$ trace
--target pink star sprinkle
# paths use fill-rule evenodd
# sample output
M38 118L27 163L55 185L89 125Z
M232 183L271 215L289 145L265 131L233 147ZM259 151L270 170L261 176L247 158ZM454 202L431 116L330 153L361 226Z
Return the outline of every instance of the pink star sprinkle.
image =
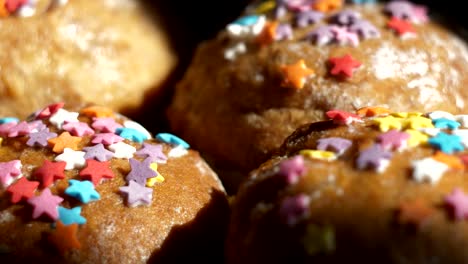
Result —
M30 133L30 127L27 122L23 121L10 128L8 135L8 137L15 137L27 135Z
M99 134L95 134L93 139L92 142L92 143L97 144L101 143L105 145L109 145L114 144L120 142L124 140L125 139L113 133L97 133Z
M453 217L457 220L459 220L468 219L468 196L459 188L455 188L450 195L445 196L445 202L449 207L453 209Z
M0 127L0 136L7 137L9 133L11 128L15 126L16 126L17 123L13 122L8 122L10 123L1 124Z
M102 132L116 133L115 132L118 127L119 128L123 127L122 125L116 122L114 118L108 117L110 118L93 118L93 122L91 126L96 130Z
M0 183L4 188L10 185L13 181L13 177L17 177L22 175L21 169L22 165L20 160L12 160L14 161L4 162L0 162Z
M72 135L81 137L85 136L89 136L94 135L94 130L90 128L88 124L83 122L67 122L61 127L65 130L71 133Z
M289 184L294 184L298 182L300 177L302 177L305 172L306 172L306 168L304 164L304 159L302 155L298 155L288 160L286 160L280 163L279 168L279 175L280 175L286 178L286 182Z
M64 199L51 193L50 189L46 188L39 196L36 196L29 199L26 201L34 207L33 212L32 216L34 220L45 214L47 216L54 221L58 219L58 206Z
M332 26L331 30L335 36L336 41L341 45L345 45L349 44L355 47L359 45L359 38L357 34L348 30L347 27Z
M377 138L383 148L387 150L393 150L395 149L400 150L404 148L407 144L407 142L410 136L408 133L402 132L399 131L394 129L379 135Z

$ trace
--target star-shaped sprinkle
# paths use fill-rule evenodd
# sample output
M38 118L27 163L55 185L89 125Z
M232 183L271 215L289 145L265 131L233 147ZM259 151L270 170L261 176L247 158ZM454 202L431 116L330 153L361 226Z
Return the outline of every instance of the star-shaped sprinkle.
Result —
M34 133L47 129L48 127L44 124L42 120L35 120L28 122L30 133Z
M117 121L113 118L109 117L107 118L93 118L92 128L93 128L98 131L106 133L115 133L116 129L122 127L122 125L116 122Z
M342 0L315 0L313 4L313 8L321 12L329 12L333 11L338 10L342 7L344 1Z
M460 136L447 134L443 132L438 133L435 137L429 139L428 142L430 145L440 150L445 153L450 154L460 151L464 150L464 148L462 144L461 145L461 140Z
M156 135L156 139L169 144L184 147L182 148L189 149L190 147L190 145L186 142L180 138L174 135L167 133L160 133Z
M279 24L277 28L276 27L275 39L276 41L285 40L289 40L293 38L293 31L291 25L287 24Z
M50 186L53 182L60 179L64 179L65 177L64 171L66 166L66 162L61 161L57 162L52 162L48 160L45 160L42 166L34 171L33 176L41 182L41 186L42 188L46 188Z
M407 21L399 19L395 17L392 17L392 18L387 24L388 27L394 30L397 34L401 36L407 34L412 34L416 33L416 32L411 23Z
M308 34L307 38L314 42L315 42L316 45L321 46L331 43L335 38L335 35L332 30L335 26L325 25L321 25Z
M276 0L268 0L259 4L255 9L255 13L260 14L264 14L269 12L273 10L276 6Z
M450 168L455 169L461 169L461 170L465 168L465 166L463 162L458 156L450 155L444 153L439 151L437 151L433 156L432 158L437 161L441 162L449 166Z
M410 135L410 136L407 142L408 146L410 147L414 147L427 143L429 136L428 136L420 131L408 129L410 130L406 130L404 131Z
M359 116L355 114L344 111L338 110L331 110L326 112L326 116L331 119L332 119L335 124L344 125L349 125L354 122L362 122L362 118Z
M310 198L304 194L300 194L295 196L285 198L282 202L279 209L280 218L281 218L283 222L289 226L294 226L302 220L306 219L310 213L309 208L310 202Z
M409 19L413 16L414 12L413 6L410 2L406 1L391 1L385 5L384 10L385 12L389 14L393 17L395 17L399 19Z
M146 142L142 145L144 146L136 152L135 155L145 158L149 158L151 162L162 163L166 163L167 159L167 157L163 152L163 146L160 144L151 144Z
M75 223L78 224L83 224L87 223L85 218L81 216L81 212L82 208L79 206L70 209L63 207L59 206L58 209L59 216L59 220L65 225L70 225Z
M132 181L132 180L139 184L143 186L145 185L148 178L152 178L157 176L157 173L153 170L152 170L150 166L151 162L149 159L145 159L145 160L141 162L135 159L130 159L129 162L130 162L131 170L129 174L128 174L126 178L127 182Z
M410 136L408 133L397 131L399 130L391 130L389 131L379 135L377 138L378 141L384 149L393 150L400 150L404 149L407 145L407 140L408 140Z
M279 172L278 174L285 178L287 184L296 184L299 180L306 172L306 168L304 164L304 159L302 155L297 155L287 160L283 161L279 164Z
M254 15L242 17L232 23L227 25L226 30L229 35L234 38L249 38L254 37L261 33L266 23L266 17L262 15L261 16Z
M76 223L68 225L64 225L61 221L57 221L55 230L48 238L51 243L55 245L59 252L63 254L68 251L74 249L80 249L81 245L77 238L78 226Z
M422 113L418 112L393 112L392 111L391 116L401 118L406 118L408 119L416 117L422 117Z
M437 118L439 119L434 119L432 120L434 125L437 128L444 129L448 129L452 130L457 129L462 125L459 122L452 120L444 118Z
M94 135L95 132L94 131L87 123L81 122L67 122L61 127L65 130L71 133L71 134L79 137L88 136Z
M48 106L43 109L37 114L37 118L44 119L42 118L47 118L55 114L59 109L63 108L64 104L63 102L59 102L59 103L52 104Z
M100 196L98 192L96 191L94 186L92 182L90 181L80 181L71 179L69 182L70 186L65 190L65 194L67 194L67 195L75 198L81 202L86 204L92 201L99 200Z
M21 6L26 4L29 1L27 0L5 0L5 6L8 11L8 12L13 13L17 11Z
M375 144L369 148L359 153L359 155L356 161L356 165L358 169L367 169L371 168L375 169L379 173L384 172L389 163L389 159L392 157L392 153L384 149L379 145Z
M97 144L101 143L105 145L109 145L114 144L120 142L124 140L124 138L120 137L120 136L113 133L97 133L99 134L95 134L92 140L92 143Z
M457 220L461 220L468 219L468 195L464 195L466 194L459 188L455 188L452 192L451 194L445 196L444 200L447 206L452 209L453 215L453 217Z
M331 161L336 160L337 157L335 153L334 152L318 150L305 149L300 151L300 154L310 159L314 159L327 161Z
M234 24L244 26L249 26L253 25L257 23L261 16L255 15L249 15L241 17L231 23Z
M340 155L344 153L348 148L352 146L352 141L344 138L336 137L331 137L329 138L323 138L318 140L317 143L317 148L318 150L327 151L332 151L336 153L336 155Z
M103 162L103 161L107 161L112 158L114 154L110 151L106 149L105 149L103 144L99 143L99 144L89 147L86 147L82 150L86 153L84 157L86 159L94 159Z
M58 220L58 206L63 200L63 198L52 194L51 190L49 188L45 188L40 195L33 197L28 199L27 202L34 207L33 212L33 216L32 214L33 219L36 219L43 215L48 216L52 220Z
M143 141L148 139L146 135L135 129L131 128L117 128L116 130L116 134L117 134L123 138L128 139L128 140L140 143L144 142Z
M282 2L286 5L288 9L293 11L296 12L300 12L310 10L311 8L312 1L310 0L287 0L285 1L279 1L277 2Z
M14 178L21 177L22 173L21 171L22 165L20 160L11 160L13 161L5 162L0 162L0 180L1 186L5 187L4 188L8 186L13 182Z
M355 47L359 45L359 38L357 34L348 30L348 28L346 27L332 26L332 31L334 34L335 39L339 45L345 45L350 44L350 45Z
M308 77L314 74L314 71L306 66L305 61L301 59L292 64L281 65L280 69L284 77L283 81L282 86L286 87L290 87L296 89L301 89L303 88Z
M146 184L146 186L151 187L152 187L157 183L161 183L165 181L165 178L159 173L157 169L158 169L158 164L156 163L151 163L150 166L151 169L157 173L157 176L152 178L147 179Z
M10 12L6 9L5 4L5 0L0 0L0 18L5 18L9 16L10 16Z
M126 120L123 122L123 126L126 128L129 128L134 129L145 135L147 139L151 139L152 137L152 136L147 129L140 124L134 121L130 120Z
M434 137L442 131L442 129L438 128L420 128L419 131L431 137Z
M16 124L19 123L19 119L14 117L3 117L5 118L0 118L0 125L3 124L12 123Z
M63 133L58 136L59 137L49 139L48 142L52 147L52 151L56 153L62 153L66 147L67 148L74 150L78 150L78 146L83 138L79 137L71 136L69 132L63 132Z
M277 21L267 21L260 34L256 37L256 40L260 46L265 46L269 45L275 41L276 35L276 31L279 24Z
M421 116L409 116L411 117L407 117L404 121L404 127L408 129L413 129L417 130L423 128L434 128L434 126L431 119Z
M434 209L428 205L426 201L421 198L419 198L409 201L402 202L399 207L398 222L402 224L408 224L415 225L418 227L434 213Z
M374 124L375 124L379 127L380 131L385 132L389 131L391 129L401 130L402 128L402 123L403 119L401 118L396 118L392 116L387 116L385 117L377 118L373 120Z
M21 177L20 179L8 187L6 191L11 194L11 201L14 205L24 199L28 199L34 196L34 193L38 186L39 186L39 182L35 181L30 181L25 178L26 177Z
M429 21L428 12L428 10L426 6L418 5L413 5L413 16L411 19L413 22L418 24L421 23L425 23Z
M390 110L388 109L389 108L376 106L377 107L363 107L357 110L356 112L359 116L366 117L384 116L388 116L386 115L390 114Z
M31 147L38 146L42 147L46 147L48 144L48 140L57 137L57 133L50 132L49 128L45 128L45 129L32 133L29 134L29 138L26 144Z
M89 160L86 160L86 167L82 170L81 170L79 174L82 179L86 180L90 180L96 187L101 181L101 179L106 178L104 179L109 179L114 177L114 173L113 172L110 168L110 163L109 161L101 162L91 159L87 159Z
M332 66L330 73L335 76L337 76L352 77L353 73L354 70L358 68L362 65L362 63L354 59L350 54L347 54L341 57L333 57L329 59L329 62Z
M324 17L324 13L310 10L311 11L306 11L298 13L296 18L296 22L297 26L302 28L307 26L313 24L320 22Z
M84 166L86 162L85 157L84 159L85 152L81 151L76 151L69 148L65 148L63 153L59 155L55 158L55 161L62 161L66 162L65 170L71 170L84 167Z
M128 186L120 187L119 189L123 194L127 196L127 204L131 207L133 207L144 204L147 205L151 203L152 199L152 194L153 190L152 188L148 188L135 182L136 181L129 181L129 185Z
M60 108L50 117L49 121L55 126L59 129L62 129L62 125L66 122L79 122L78 118L79 114L79 113L74 112L70 112L64 109Z
M119 142L114 144L108 146L108 147L113 153L114 158L127 159L131 159L136 151L136 148L130 145L123 142Z
M170 158L179 158L186 155L188 152L188 150L183 147L179 145L173 148L169 151L168 156Z
M414 161L412 162L413 172L412 176L416 181L421 183L426 182L433 184L437 183L445 172L450 168L445 164L441 162L437 161L432 158L423 158L425 159Z
M455 120L455 116L452 114L448 112L444 111L435 111L427 113L427 117L428 117L433 120L442 118L451 120Z
M358 20L349 26L348 30L357 34L363 39L367 39L380 37L380 33L379 31L373 24L366 20Z
M10 131L10 129L16 125L16 123L12 122L8 122L10 123L1 124L0 127L0 136L7 137Z
M80 113L87 116L92 117L102 118L109 117L114 117L115 115L112 109L106 107L100 106L91 106L81 109Z
M30 128L27 122L23 121L22 121L9 129L8 137L15 137L27 135L30 133Z
M344 9L333 16L333 18L338 24L345 25L350 25L359 20L361 16L361 14L353 10L349 9Z

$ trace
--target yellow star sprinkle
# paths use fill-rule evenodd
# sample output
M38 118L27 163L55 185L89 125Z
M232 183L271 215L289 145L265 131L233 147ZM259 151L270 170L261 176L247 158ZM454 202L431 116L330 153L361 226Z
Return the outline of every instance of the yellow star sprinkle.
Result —
M336 159L336 156L334 152L327 151L315 150L305 149L307 150L301 150L300 153L302 155L305 157L313 159L323 160L328 161L332 161Z
M259 14L263 14L268 12L276 7L276 2L272 0L271 0L261 3L256 9L256 13Z
M392 129L394 129L401 130L402 126L402 123L403 119L401 118L396 118L392 116L385 116L387 117L378 118L374 119L375 124L377 125L382 132L386 132Z
M405 128L411 129L430 128L434 128L434 126L431 119L425 117L419 116L415 117L410 117L405 120Z
M165 181L165 179L157 170L158 166L157 163L151 163L149 167L157 173L157 175L158 176L147 179L146 186L151 187L152 187L157 183L161 183Z
M410 135L410 136L407 142L408 146L410 147L414 147L427 143L429 136L417 130L410 129L404 131Z

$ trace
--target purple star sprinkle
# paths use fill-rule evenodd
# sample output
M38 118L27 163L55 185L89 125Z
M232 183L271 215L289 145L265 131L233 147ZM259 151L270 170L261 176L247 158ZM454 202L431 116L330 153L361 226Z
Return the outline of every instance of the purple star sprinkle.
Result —
M327 138L319 139L318 142L317 148L318 150L327 151L332 151L339 155L343 154L352 144L352 141L350 140L338 137L329 137L331 138Z
M306 11L298 14L296 18L296 22L297 26L302 28L308 26L308 25L317 23L323 19L324 15L324 13L315 11Z
M413 14L414 16L414 11L413 6L410 2L406 1L398 0L396 1L392 1L385 5L385 9L384 7L385 12L389 13L392 17L395 17L399 19L410 19L410 20L414 19Z
M285 177L287 184L294 184L298 182L300 177L306 172L306 168L304 164L304 159L302 155L298 155L288 160L284 161L279 164L279 175Z
M98 144L90 147L85 147L83 150L86 152L84 156L84 159L94 159L101 162L107 161L113 157L113 152L110 151L104 148L104 145L101 143Z
M410 136L410 134L396 130L391 130L389 131L379 135L377 138L383 148L387 150L400 149L404 148Z
M283 40L292 39L293 33L293 31L290 25L288 24L281 24L276 28L275 40Z
M306 194L300 194L295 196L285 198L281 204L279 210L280 216L284 223L290 226L294 226L299 222L304 219L309 215L309 211L310 199Z
M134 181L130 181L128 186L121 187L119 188L120 192L121 192L127 196L127 202L130 207L134 207L142 204L146 204L147 205L151 203L152 199L152 197L153 189L149 188L146 187L139 184Z
M357 160L357 169L363 169L374 168L379 173L383 172L388 164L389 159L392 157L392 153L385 150L379 145L373 145L373 146L361 152Z
M366 20L357 20L357 21L350 25L348 30L357 34L363 38L364 39L366 39L380 37L380 33L376 27L373 24Z
M330 43L334 40L335 36L334 32L333 31L334 26L322 25L314 30L310 33L308 34L307 38L313 41L319 46L325 45Z
M33 132L37 132L46 129L47 127L43 122L42 120L33 120L35 121L28 122L28 123L30 130L31 134Z
M153 145L155 144L146 143L145 141L142 148L138 150L135 154L138 156L145 158L149 158L150 162L153 163L153 162L160 163L166 163L167 160L167 156L163 153L163 149L161 144Z
M31 147L36 146L46 147L48 145L48 141L49 139L57 137L57 134L49 131L49 128L45 128L37 132L34 132L29 134L29 138L26 144Z
M359 43L359 39L356 33L348 31L349 30L345 27L332 26L332 31L335 35L335 38L337 42L341 45L351 44L353 46L357 46Z
M15 137L22 136L26 135L30 133L30 128L27 122L23 121L10 128L8 135L8 137Z
M338 24L343 25L349 25L353 23L358 20L361 16L360 13L357 12L349 9L346 9L336 14L333 18Z
M154 170L150 168L151 161L148 158L141 162L135 159L131 159L129 160L131 168L131 170L129 174L128 174L126 178L127 182L132 181L132 180L143 186L147 185L146 184L146 180L149 178L152 178L157 176L157 174Z

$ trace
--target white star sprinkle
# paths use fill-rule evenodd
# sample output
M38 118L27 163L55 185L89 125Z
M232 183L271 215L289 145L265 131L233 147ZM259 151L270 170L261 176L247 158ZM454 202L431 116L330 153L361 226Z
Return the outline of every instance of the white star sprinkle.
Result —
M445 172L450 168L445 163L439 162L431 158L424 158L424 159L412 162L413 170L413 177L416 181L421 183L426 182L433 184L437 183Z
M189 152L185 148L179 145L174 148L172 148L168 154L169 157L178 158L183 156L187 154Z
M59 109L55 114L50 117L49 121L59 129L62 129L62 126L65 121L68 122L79 122L78 118L79 114L80 113L74 112L70 112L66 110L62 109Z
M439 128L419 128L421 129L417 129L421 132L429 136L434 137L439 133L441 132L441 129Z
M62 161L66 162L65 170L70 170L78 168L82 168L85 166L86 162L85 157L84 159L85 153L86 152L80 151L76 151L69 148L65 148L63 153L59 155L55 158L55 161Z
M434 111L427 114L427 115L430 119L434 120L435 119L443 118L451 120L455 120L455 116L452 114L448 112L444 111Z
M123 125L124 125L125 128L131 128L136 130L144 134L148 140L152 138L152 135L140 124L136 122L130 120L126 120L128 121L125 121Z
M119 142L108 146L109 150L112 150L110 151L114 152L114 156L115 158L119 158L128 159L133 158L134 153L136 152L136 148L130 145L123 142Z

